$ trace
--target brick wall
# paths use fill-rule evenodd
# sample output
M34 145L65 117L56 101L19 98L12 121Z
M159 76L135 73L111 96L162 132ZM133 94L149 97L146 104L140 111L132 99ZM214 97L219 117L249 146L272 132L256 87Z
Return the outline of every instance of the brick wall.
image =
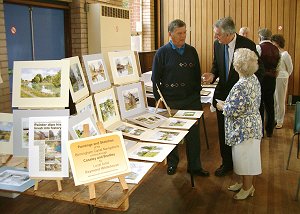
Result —
M140 12L141 12L140 8L141 4L140 5L141 0L133 0L131 1L130 2L130 11L131 27L131 32L135 32L137 31L136 28L136 23L140 21L141 16Z
M155 50L155 44L154 19L154 1L152 0L143 0L142 7L142 19L143 25L142 25L143 51L148 51Z
M6 44L6 35L5 30L4 15L3 0L0 0L0 71L3 81L3 82L0 86L0 112L4 112L8 113L11 112L11 103L9 87L8 65L7 51Z

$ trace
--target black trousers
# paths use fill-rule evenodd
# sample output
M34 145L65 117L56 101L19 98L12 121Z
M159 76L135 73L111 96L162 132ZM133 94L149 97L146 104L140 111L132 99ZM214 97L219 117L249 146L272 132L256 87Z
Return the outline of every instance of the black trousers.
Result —
M264 106L264 108L266 113L265 118L263 117L265 125L265 129L268 135L269 134L273 134L274 127L275 123L274 106L274 94L276 86L276 77L266 76L265 76L262 83L262 99Z
M184 139L185 141L186 149L186 153L188 162L188 166L187 166L189 170L200 170L202 167L200 159L200 152L201 148L200 143L200 133L199 124L200 120L198 120L198 123L192 126L187 134ZM170 154L169 154L167 158L167 162L168 166L172 166L177 167L179 161L178 146L176 146ZM195 103L187 107L181 108L181 110L201 110L202 108L201 104L199 99L199 102L195 102ZM172 106L169 107L172 108Z
M225 125L224 116L222 111L216 110L217 114L218 129L219 135L219 141L220 151L222 159L222 165L223 165L228 168L232 168L233 167L232 156L232 150L231 146L226 145L225 142Z

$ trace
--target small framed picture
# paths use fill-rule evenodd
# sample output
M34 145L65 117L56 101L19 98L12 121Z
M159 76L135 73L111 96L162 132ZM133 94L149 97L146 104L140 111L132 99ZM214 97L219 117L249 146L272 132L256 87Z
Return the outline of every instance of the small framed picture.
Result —
M67 115L62 117L29 117L29 176L33 178L47 177L48 178L54 178L69 177L69 170L67 149L68 135L68 119Z
M90 96L86 98L80 102L75 105L77 113L77 114L81 114L83 112L87 110L88 111L90 111L95 120L97 120L96 111L95 112L94 102L92 96Z
M131 83L140 81L139 80L139 72L140 74L139 68L137 64L136 57L134 51L121 51L117 52L108 52L108 56L110 64L112 76L113 78L113 82L115 85L119 85Z
M74 116L70 117L69 122L69 131L72 138L75 139L84 138L84 125L87 124L89 125L89 136L93 136L100 135L100 131L99 131L95 121L93 117L89 111L85 111L81 113Z
M194 119L201 118L201 117L203 113L203 111L197 110L178 110L174 116L173 117L177 118L181 118Z
M108 127L107 126L107 130L114 132L115 131L121 131L124 136L130 137L136 139L141 139L143 135L144 135L150 131L151 130L142 127L131 124L121 121L120 121Z
M0 154L13 154L13 114L7 113L0 113Z
M162 128L179 129L188 130L198 121L196 120L186 119L174 118L168 118L159 126Z
M166 121L167 119L167 118L161 115L153 113L145 112L132 117L126 118L130 121L147 128L151 129L156 128Z
M68 107L69 103L69 81L65 81L69 79L70 67L70 62L67 60L49 60L47 61L15 61L13 71L14 69L13 82L13 89L12 106L22 108L53 108Z
M175 130L167 129L155 128L157 129L152 130L146 134L142 136L142 139L140 139L144 141L157 142L171 144L178 144L185 136L188 132L188 131L179 130Z
M175 147L177 145L163 144L155 143L151 143L139 142L128 151L128 157L131 159L135 159L147 161L158 162L162 162Z
M67 58L62 60L68 60L70 63L70 71L69 75L70 79L70 90L73 102L76 103L77 103L86 97L89 96L89 92L85 78L83 72L80 61L78 56L74 56L76 57Z
M13 127L14 131L13 133L14 141L13 154L14 156L23 157L28 157L29 139L29 118L32 117L43 117L46 115L50 117L61 116L69 116L69 111L68 109L65 109L61 110L13 110L13 120L14 122Z
M83 59L87 76L89 81L90 88L93 93L104 90L111 87L111 84L107 69L105 63L104 59L102 54L94 54L90 55L82 55Z
M134 83L117 87L116 88L120 111L121 117L123 119L128 118L146 111L146 106L144 93L141 82L137 82L139 83Z
M94 94L94 97L99 120L103 123L104 128L106 128L118 121L120 121L119 109L118 108L115 95L113 88Z

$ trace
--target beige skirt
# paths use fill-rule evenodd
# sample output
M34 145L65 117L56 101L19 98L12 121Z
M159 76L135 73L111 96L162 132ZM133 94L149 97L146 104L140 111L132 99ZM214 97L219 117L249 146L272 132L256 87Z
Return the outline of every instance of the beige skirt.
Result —
M234 146L232 146L232 150L233 168L235 173L239 175L257 175L262 173L261 164L260 146L261 140L254 139L250 139Z

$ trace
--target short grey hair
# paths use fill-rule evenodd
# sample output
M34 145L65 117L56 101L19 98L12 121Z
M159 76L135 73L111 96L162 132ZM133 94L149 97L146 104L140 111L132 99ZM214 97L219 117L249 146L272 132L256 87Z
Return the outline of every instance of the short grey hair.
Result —
M258 33L261 39L264 40L270 40L272 35L272 34L271 30L270 30L266 28L263 28L259 30Z
M222 33L230 34L234 34L236 33L235 24L232 18L230 17L225 17L223 18L222 18L216 21L216 24L215 22L214 27L216 27L220 29Z
M250 31L248 27L241 27L239 31L239 33L240 35Z
M169 23L168 28L168 32L172 32L170 33L175 32L173 31L177 28L183 27L186 27L186 23L183 21L179 19L177 19L173 20L173 21Z
M235 69L241 76L248 77L254 74L258 69L258 57L255 52L249 49L245 48L240 48L235 51L233 61L233 65Z

